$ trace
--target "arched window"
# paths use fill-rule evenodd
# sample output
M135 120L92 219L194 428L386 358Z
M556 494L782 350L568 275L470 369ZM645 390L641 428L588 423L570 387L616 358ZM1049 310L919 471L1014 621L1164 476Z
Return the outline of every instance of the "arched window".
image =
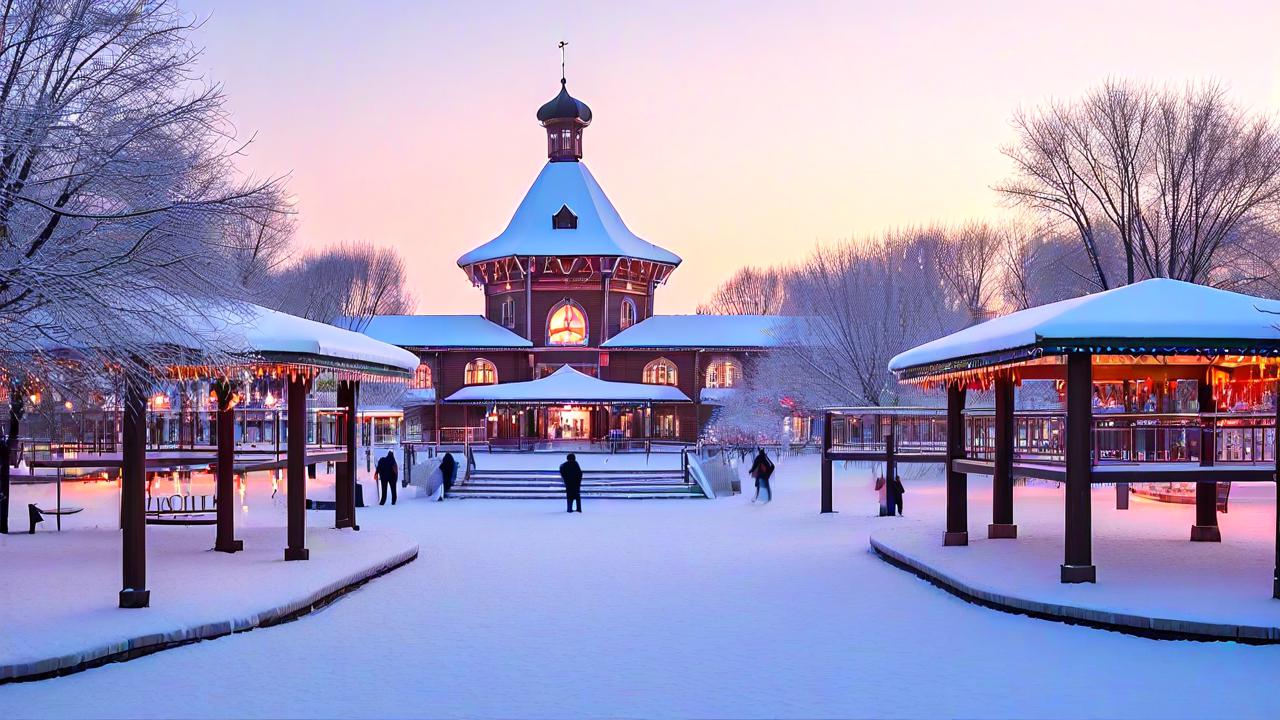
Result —
M498 380L496 368L493 363L483 358L478 358L466 364L464 372L464 384L469 385L479 385L496 384Z
M432 375L430 366L426 363L421 363L416 370L413 378L409 383L410 389L428 389L432 387Z
M742 373L740 364L737 360L727 357L721 357L714 360L707 366L705 384L707 388L727 388L734 387L742 381Z
M587 344L588 332L588 327L586 315L582 307L572 300L565 299L553 308L548 316L547 329L547 345L562 346L583 345Z
M636 307L634 301L629 298L623 298L620 309L620 329L625 329L635 324L636 320Z
M669 385L677 385L677 368L673 362L665 358L658 358L647 364L643 371L643 382L648 384Z

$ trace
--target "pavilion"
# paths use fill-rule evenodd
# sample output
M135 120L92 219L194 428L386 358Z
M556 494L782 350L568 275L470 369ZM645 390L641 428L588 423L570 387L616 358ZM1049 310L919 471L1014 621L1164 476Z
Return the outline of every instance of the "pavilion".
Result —
M1062 481L1065 487L1065 541L1062 583L1096 582L1091 553L1090 485L1177 480L1196 483L1196 519L1191 531L1192 541L1220 541L1214 496L1217 482L1276 482L1280 452L1276 418L1280 408L1280 302L1168 279L1152 279L1115 289L1020 311L960 331L899 354L888 365L900 381L946 389L946 545L968 544L967 475L993 476L993 515L988 538L1017 538L1013 500L1014 476ZM1065 413L1014 413L1014 388L1029 378L1055 380L1065 401ZM966 417L967 390L994 390L994 417ZM1280 523L1278 519L1274 595L1280 599ZM983 423L992 424L994 442L988 445Z
M287 446L283 462L287 480L287 544L284 560L306 560L310 556L305 543L306 466L319 460L336 459L335 527L357 529L354 494L356 461L356 400L360 381L365 378L411 378L419 359L410 352L354 332L249 304L228 304L188 318L188 336L156 338L155 345L165 351L166 366L152 368L152 375L124 377L122 398L121 453L112 457L80 455L73 459L48 461L49 466L120 466L123 575L119 604L123 608L148 607L150 599L146 581L147 392L156 377L181 381L208 380L216 400L216 453L197 451L166 453L159 464L168 467L215 466L216 532L214 551L235 552L244 548L234 533L234 478L236 463L233 430L234 408L240 400L235 381L241 377L270 377L287 380L286 419ZM338 379L337 393L342 412L340 439L345 446L338 454L307 454L307 393L315 377L323 372ZM254 464L254 470L280 466L280 461ZM209 352L210 340L222 348L218 353Z

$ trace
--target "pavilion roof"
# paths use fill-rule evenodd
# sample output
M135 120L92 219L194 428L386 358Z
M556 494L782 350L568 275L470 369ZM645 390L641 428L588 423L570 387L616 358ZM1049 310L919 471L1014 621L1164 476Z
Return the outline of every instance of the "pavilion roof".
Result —
M409 376L415 371L420 361L416 354L359 333L252 304L238 303L212 307L191 317L192 332L188 338L168 338L164 341L199 353L204 352L205 340L214 339L229 352L250 362L256 361L277 362L328 370L346 371L388 376Z
M475 385L462 388L444 400L449 403L476 404L502 403L557 404L566 403L644 403L648 402L677 403L692 402L689 398L675 386L607 381L584 374L566 364L549 376L535 380L485 385Z
M1156 278L1106 291L1023 310L976 325L901 353L890 360L889 367L901 380L917 379L1076 351L1128 355L1216 355L1235 354L1280 355L1280 302L1175 280Z
M518 207L505 230L495 238L460 257L457 265L464 267L480 262L514 256L578 256L627 257L678 266L680 257L637 236L629 229L585 164L581 162L547 162ZM572 229L553 229L552 216L566 206L577 218L577 227Z

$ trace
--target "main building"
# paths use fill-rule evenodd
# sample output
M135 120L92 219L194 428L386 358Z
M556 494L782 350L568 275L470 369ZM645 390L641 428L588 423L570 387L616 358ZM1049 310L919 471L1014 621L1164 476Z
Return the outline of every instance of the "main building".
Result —
M546 132L548 160L501 234L458 258L457 264L484 296L484 315L415 315L374 317L364 333L415 352L422 358L405 407L405 440L452 441L468 438L516 442L521 440L663 438L693 442L706 427L715 406L751 371L751 357L778 345L782 336L780 318L756 316L654 315L655 294L682 262L679 256L632 233L583 161L583 133L593 120L590 107L570 95L563 77L559 93L536 112Z

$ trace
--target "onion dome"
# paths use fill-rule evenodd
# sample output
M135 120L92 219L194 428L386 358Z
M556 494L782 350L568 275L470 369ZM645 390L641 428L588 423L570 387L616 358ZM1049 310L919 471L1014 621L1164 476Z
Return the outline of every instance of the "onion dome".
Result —
M560 91L556 97L540 107L537 113L537 119L543 124L559 120L575 120L584 125L589 124L592 118L591 110L585 103L572 97L567 91L566 80L562 77Z

